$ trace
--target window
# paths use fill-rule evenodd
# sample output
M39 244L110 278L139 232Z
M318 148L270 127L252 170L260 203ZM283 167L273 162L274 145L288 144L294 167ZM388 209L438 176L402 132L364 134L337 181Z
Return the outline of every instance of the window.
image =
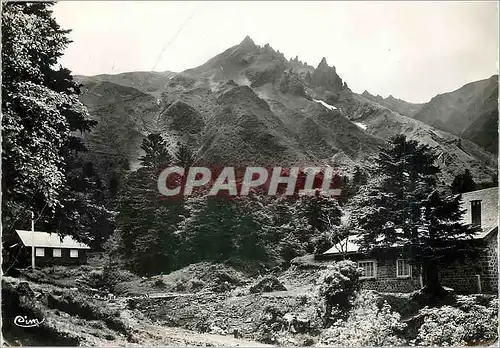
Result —
M476 226L481 226L481 201L479 200L475 200L471 201L471 212L472 224Z
M358 262L358 267L362 268L363 270L363 275L359 278L375 278L376 276L376 262L373 260L370 260L366 261L362 261Z
M398 259L396 262L396 276L399 278L407 278L411 277L411 265L410 265L408 260L402 259Z
M53 249L53 257L60 258L61 256L61 249Z
M44 254L45 249L43 248L35 248L35 256L38 257L44 257L45 253Z
M70 258L78 258L78 250L72 249L70 251Z

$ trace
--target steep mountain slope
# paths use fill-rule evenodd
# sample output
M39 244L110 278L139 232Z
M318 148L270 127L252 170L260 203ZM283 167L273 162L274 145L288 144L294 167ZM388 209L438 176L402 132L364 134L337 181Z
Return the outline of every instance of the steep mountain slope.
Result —
M98 121L97 125L92 132L83 135L90 151L84 155L94 163L100 172L102 178L109 183L116 176L124 170L135 167L141 154L140 147L142 140L148 133L156 131L157 127L157 118L160 111L160 107L155 98L136 89L104 81L89 79L84 84L80 98L88 108L91 118Z
M401 99L395 98L391 95L385 99L379 95L375 96L371 94L366 90L360 95L367 99L377 103L394 111L402 115L409 116L413 116L420 111L425 104L413 103L407 102Z
M337 110L332 110L313 100L309 93L316 94L303 80L308 76L315 81L315 89L324 94L326 90L339 91L346 88L333 67L329 67L324 59L316 70L296 59L287 61L282 54L267 45L259 47L248 36L238 45L232 47L198 67L187 70L171 79L165 91L162 103L168 105L178 100L189 104L201 113L206 121L207 127L203 133L199 158L212 164L235 163L246 163L267 165L292 163L349 165L366 159L386 143L368 134L354 125Z
M351 120L365 127L367 132L383 139L387 139L395 134L402 133L408 137L430 146L439 154L438 163L442 170L443 174L442 178L444 182L451 182L454 176L465 169L469 169L477 181L484 182L490 181L492 176L497 174L497 160L495 156L471 141L435 128L409 117L401 115L391 110L358 95L353 94L341 102L342 107Z
M432 126L462 137L470 140L485 148L492 153L498 153L498 74L487 79L470 83L453 92L441 94L431 99L418 113L414 115L414 118Z
M85 88L82 100L89 108L91 113L100 123L96 132L88 137L92 150L107 151L126 158L134 165L140 155L139 143L148 132L161 132L173 147L179 140L188 144L197 152L197 163L207 165L313 165L330 165L343 170L350 170L357 164L366 165L390 136L401 133L435 147L441 153L440 164L444 171L443 180L449 183L455 174L468 167L478 181L488 181L496 170L496 158L473 143L403 115L362 95L354 94L324 58L315 69L296 58L289 60L268 45L260 47L247 36L241 43L232 47L199 66L174 75L170 73L131 73L81 78ZM408 109L411 105L401 101L394 104L395 109Z

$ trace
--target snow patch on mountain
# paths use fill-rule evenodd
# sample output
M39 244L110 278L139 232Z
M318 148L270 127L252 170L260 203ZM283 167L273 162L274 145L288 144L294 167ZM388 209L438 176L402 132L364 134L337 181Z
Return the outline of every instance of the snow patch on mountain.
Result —
M328 104L321 100L318 100L314 99L312 100L321 104L325 107L330 110L336 110L337 108L335 106Z
M358 122L353 122L355 125L364 130L368 129L367 128L367 126L362 123Z

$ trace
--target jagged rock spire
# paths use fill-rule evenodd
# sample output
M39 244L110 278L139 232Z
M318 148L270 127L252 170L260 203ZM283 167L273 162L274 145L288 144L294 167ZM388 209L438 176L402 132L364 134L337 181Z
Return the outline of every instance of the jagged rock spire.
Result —
M325 88L332 91L339 91L343 86L343 82L341 78L337 75L336 70L334 66L330 67L327 62L325 57L323 57L317 68L314 71L311 76L311 82L312 86L324 87Z
M241 44L248 43L254 44L254 42L248 34L246 37L245 35L245 37L241 43Z

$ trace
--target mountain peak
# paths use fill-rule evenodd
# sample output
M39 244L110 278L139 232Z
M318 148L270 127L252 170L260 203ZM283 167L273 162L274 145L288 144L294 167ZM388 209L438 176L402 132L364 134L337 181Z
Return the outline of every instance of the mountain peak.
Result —
M240 46L244 45L245 46L256 46L254 42L249 35L247 35L240 44Z
M311 82L312 86L319 87L323 87L331 91L338 91L342 89L343 85L342 79L337 75L336 70L334 66L330 67L327 62L325 57L323 57L317 68L314 71L311 76Z

